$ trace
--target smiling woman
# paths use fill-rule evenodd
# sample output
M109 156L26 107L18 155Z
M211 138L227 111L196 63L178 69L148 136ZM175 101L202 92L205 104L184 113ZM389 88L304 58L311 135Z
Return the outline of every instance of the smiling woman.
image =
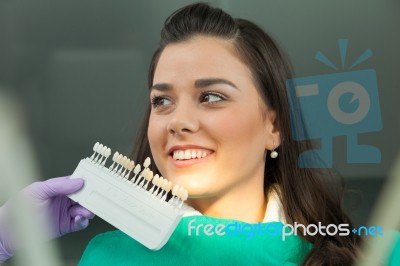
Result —
M230 221L247 224L277 222L290 225L300 223L304 225L352 224L342 209L340 187L336 190L328 180L331 176L315 169L299 168L297 159L300 153L311 146L308 142L293 142L285 83L291 76L290 68L279 49L270 37L256 25L246 20L233 18L221 10L204 4L193 4L177 11L168 18L161 33L161 42L152 59L149 71L150 106L137 142L134 160L141 161L150 155L156 163L152 170L189 190L188 215L199 214L204 224L226 224ZM279 241L275 238L267 237L244 242L239 238L195 238L188 236L188 220L184 218L164 248L157 252L147 252L132 240L128 241L122 235L103 235L92 241L86 251L80 265L101 263L115 264L119 262L148 264L169 263L176 265L183 257L195 264L217 263L229 258L234 263L281 265L285 263L312 265L349 265L355 257L360 237L350 234L345 236L313 234L307 236L300 228L298 233L301 237L291 241ZM122 248L132 253L132 257L114 248L110 250L119 241L127 241L129 247ZM218 253L213 252L217 245Z
M274 125L275 112L267 109L256 88L249 69L236 55L232 43L219 38L200 35L186 41L168 45L160 56L154 73L153 86L151 90L152 106L149 120L148 137L153 157L159 171L175 183L179 183L188 189L191 196L190 205L205 215L235 219L251 222L261 221L265 212L265 199L263 185L266 150L273 150L273 143L279 144L279 132ZM167 84L168 90L159 90L157 84ZM252 195L242 199L243 194Z

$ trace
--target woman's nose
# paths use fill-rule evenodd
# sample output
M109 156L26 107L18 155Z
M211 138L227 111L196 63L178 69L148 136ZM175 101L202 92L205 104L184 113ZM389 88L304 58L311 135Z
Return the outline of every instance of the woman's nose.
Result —
M174 111L170 121L169 122L167 126L167 129L170 134L177 135L188 134L197 132L199 128L199 121L197 116L193 108L181 106L178 106Z

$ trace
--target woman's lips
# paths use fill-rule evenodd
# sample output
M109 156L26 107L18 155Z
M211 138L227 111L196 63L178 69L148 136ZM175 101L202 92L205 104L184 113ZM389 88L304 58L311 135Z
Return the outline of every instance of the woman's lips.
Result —
M213 153L213 151L207 149L195 148L190 148L188 149L175 149L170 153L169 158L173 165L177 167L185 167L200 163L208 159Z

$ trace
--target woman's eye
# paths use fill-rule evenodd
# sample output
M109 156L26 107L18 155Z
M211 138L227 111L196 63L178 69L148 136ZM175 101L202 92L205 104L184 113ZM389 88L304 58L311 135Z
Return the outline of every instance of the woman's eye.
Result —
M153 108L161 107L164 106L172 104L172 101L165 97L159 96L155 96L151 98L151 104Z
M225 97L222 95L218 94L220 93L203 92L205 93L202 93L200 101L206 103L214 103L219 102L225 100Z

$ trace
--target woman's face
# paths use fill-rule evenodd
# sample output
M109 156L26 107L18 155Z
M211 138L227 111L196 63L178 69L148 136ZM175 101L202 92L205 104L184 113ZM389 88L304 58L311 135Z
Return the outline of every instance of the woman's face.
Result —
M219 197L241 191L262 190L266 149L273 149L273 142L279 144L278 134L273 125L275 114L266 107L255 86L249 69L236 55L232 44L228 41L214 37L196 36L187 41L168 45L162 53L156 67L150 95L152 104L148 130L148 138L155 163L163 176L187 189L191 198L208 197Z

